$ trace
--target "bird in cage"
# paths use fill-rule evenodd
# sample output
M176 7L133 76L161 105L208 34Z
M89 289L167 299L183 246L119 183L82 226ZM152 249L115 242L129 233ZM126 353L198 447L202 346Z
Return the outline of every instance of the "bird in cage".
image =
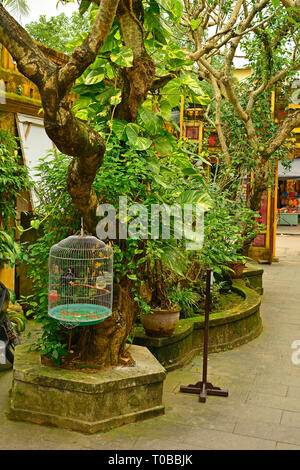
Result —
M113 256L112 249L95 237L81 233L73 235L51 247L49 257L49 287L48 312L49 316L67 327L84 326L97 324L112 315L113 269Z
M66 271L61 275L60 281L61 285L66 286L67 286L71 285L71 281L72 282L76 279L76 275L75 274L72 270L72 268L68 267Z

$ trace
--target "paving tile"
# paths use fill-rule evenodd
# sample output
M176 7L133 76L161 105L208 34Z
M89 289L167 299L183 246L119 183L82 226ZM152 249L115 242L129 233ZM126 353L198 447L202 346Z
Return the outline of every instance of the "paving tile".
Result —
M300 412L297 412L283 411L281 422L282 424L295 427L300 428Z
M254 383L259 385L270 384L274 385L276 387L277 385L296 386L296 387L300 385L300 377L298 376L298 372L294 374L292 373L287 374L284 370L281 374L277 369L272 371L268 371L268 375L264 374L257 374L257 375L254 380Z
M192 446L186 443L183 443L179 441L175 442L166 439L152 439L148 440L147 438L141 437L137 439L137 440L133 447L134 450L212 450L209 448Z
M273 396L269 394L254 392L249 395L247 402L250 404L263 406L263 404L267 404L269 408L273 408L290 411L300 412L300 400L293 397L289 397Z
M287 396L289 397L296 398L300 399L300 383L299 386L294 386L292 385L288 387L288 389Z
M276 446L276 450L300 450L300 446L298 446L290 444L285 443L277 442Z
M235 426L238 419L234 416L224 414L216 413L215 412L201 409L201 404L196 403L194 409L188 409L184 407L175 406L177 407L167 406L166 415L162 418L164 421L187 425L209 429L214 429L229 432L233 432Z
M268 439L285 443L292 444L300 446L300 428L289 426L282 424L270 423L266 423L259 421L253 421L249 420L238 422L235 428L234 433L240 435L255 437L263 439Z
M199 429L195 433L189 440L189 444L199 446L200 449L202 445L206 448L217 450L271 450L276 448L276 442L269 439L262 439L251 437L238 435L236 434L224 432ZM188 437L184 436L184 440L187 441Z

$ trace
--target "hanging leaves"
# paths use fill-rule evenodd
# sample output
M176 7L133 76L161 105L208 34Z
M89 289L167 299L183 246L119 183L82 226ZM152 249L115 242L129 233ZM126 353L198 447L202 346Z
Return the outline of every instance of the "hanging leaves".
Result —
M105 76L105 72L104 68L96 68L98 69L93 69L87 76L85 79L85 85L93 85L99 83L103 81Z
M156 152L157 152L161 155L169 155L171 154L173 150L173 146L170 140L167 136L158 136L154 141L154 145Z
M120 49L121 50L113 51L110 55L110 59L119 66L122 67L131 67L133 64L133 53L131 48L126 46L125 46Z
M112 130L117 137L121 140L125 138L125 129L128 123L127 122L127 121L117 119L113 119L110 123Z
M163 119L159 115L155 113L151 110L145 107L141 106L140 105L139 112L139 117L142 123L142 124L146 131L153 135L159 134L163 129Z
M80 6L79 9L80 14L83 15L89 8L91 4L90 0L81 0Z
M152 140L149 139L144 137L140 137L136 129L137 126L131 123L128 123L125 129L129 144L136 150L141 150L139 151L147 150L152 144Z

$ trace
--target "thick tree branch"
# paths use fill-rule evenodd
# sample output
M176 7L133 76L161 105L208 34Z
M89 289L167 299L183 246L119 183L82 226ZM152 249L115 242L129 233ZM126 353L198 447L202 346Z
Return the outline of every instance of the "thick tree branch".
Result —
M75 79L87 68L94 59L106 38L115 17L118 0L101 0L101 5L94 24L90 33L82 45L75 49L68 62L65 66L60 67L47 58L26 32L9 14L0 3L0 40L16 60L19 71L38 86L41 97L44 113L44 123L46 132L61 152L74 157L69 168L68 181L68 189L73 201L84 217L86 227L92 232L94 228L97 200L92 185L97 171L101 165L105 149L104 143L100 135L84 123L76 119L72 111L72 103L70 92Z
M230 158L228 153L228 149L226 141L221 122L221 104L222 98L220 90L216 80L214 76L211 75L211 83L212 83L215 95L216 108L215 125L218 135L222 151L225 155L225 160L228 166L229 166L230 162Z
M234 57L239 44L243 36L241 33L245 32L249 27L257 14L265 8L270 0L261 0L258 4L254 5L252 9L249 13L247 17L238 24L236 29L237 35L232 39L228 53L226 56L224 72L225 72L226 78L230 76L231 69L233 62Z
M155 74L155 65L152 59L147 53L145 49L143 35L143 17L139 14L143 13L143 7L142 0L120 0L119 6L117 12L117 17L120 24L125 45L131 48L133 52L133 67L123 69L122 100L116 111L116 115L119 119L123 119L129 121L133 121L137 118L138 107L146 98L148 92L151 88Z
M276 133L272 138L267 141L265 145L265 149L263 153L264 158L266 159L270 157L284 142L288 138L289 138L293 129L300 126L300 110L297 110L288 116L279 127Z
M75 80L87 69L89 65L93 63L103 44L110 30L117 11L119 0L102 0L96 18L89 34L82 44L74 49L67 64L62 67L59 72L58 79L59 86L63 93L70 90Z
M17 62L18 69L22 74L28 78L39 87L43 86L48 77L56 71L57 67L51 60L46 57L35 42L31 38L25 30L6 10L0 2L0 41L7 49Z

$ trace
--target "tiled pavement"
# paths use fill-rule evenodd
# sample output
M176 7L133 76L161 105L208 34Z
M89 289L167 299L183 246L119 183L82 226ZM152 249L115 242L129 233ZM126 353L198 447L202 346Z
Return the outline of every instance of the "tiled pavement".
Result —
M153 450L176 449L300 449L300 365L293 365L291 358L293 350L290 346L294 340L300 339L300 291L299 287L300 273L300 237L277 237L280 263L265 267L264 284L265 292L262 305L262 313L264 329L259 338L239 348L226 352L210 355L209 364L209 378L215 384L229 389L229 398L209 397L206 404L200 404L196 395L178 394L179 385L196 382L199 378L202 366L202 358L198 357L186 367L168 374L165 385L164 401L166 406L166 412L164 416L138 423L124 426L111 432L89 435L48 427L8 421L5 414L8 404L8 392L11 380L11 372L2 372L0 376L0 449L149 449Z

